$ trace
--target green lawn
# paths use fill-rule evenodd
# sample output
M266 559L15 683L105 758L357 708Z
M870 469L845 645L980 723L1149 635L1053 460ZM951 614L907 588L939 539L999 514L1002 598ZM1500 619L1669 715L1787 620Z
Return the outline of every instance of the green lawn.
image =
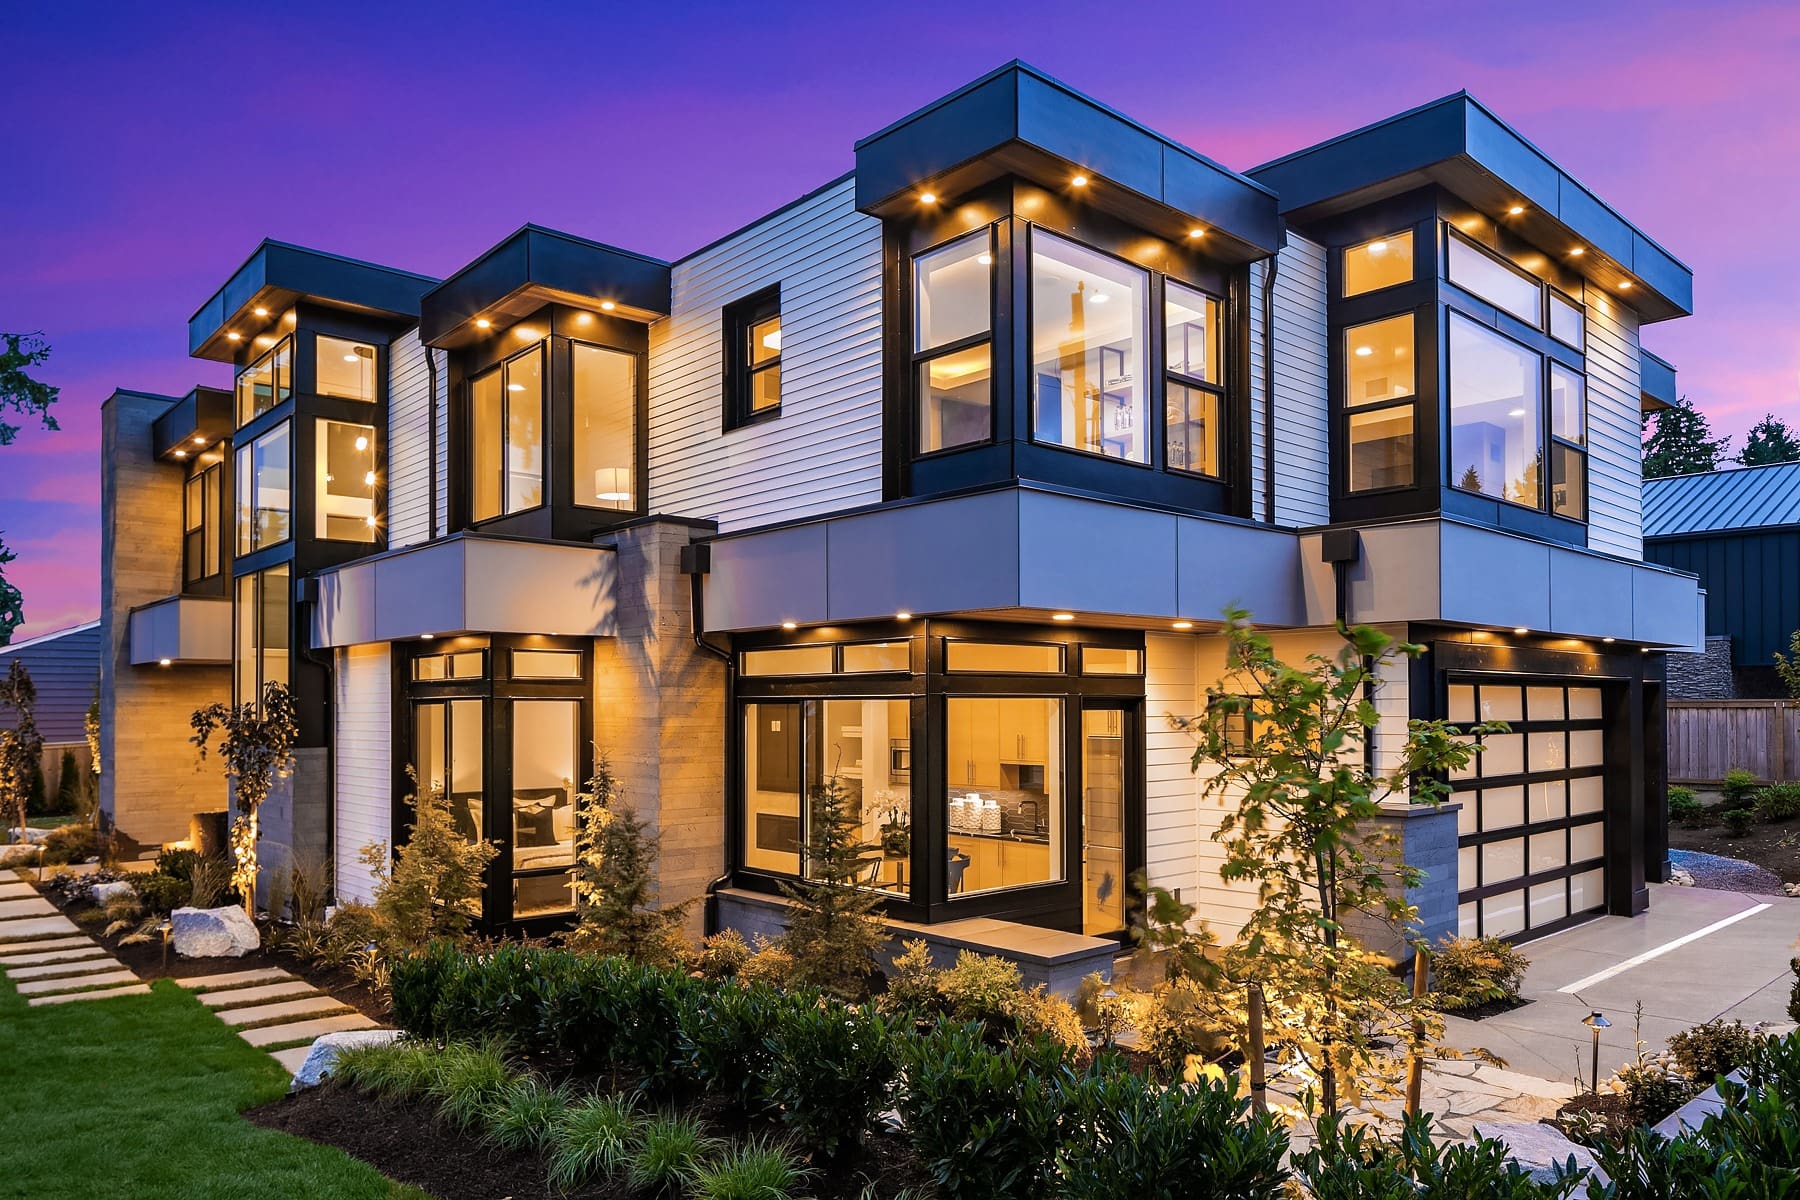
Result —
M28 827L38 829L56 829L76 822L79 818L74 814L58 814L54 815L33 815L28 817L27 822Z
M278 1097L286 1090L287 1076L268 1055L245 1044L175 984L161 980L149 995L30 1008L7 981L0 986L0 1197L203 1200L388 1197L421 1200L423 1193L401 1186L339 1151L253 1126L238 1111Z

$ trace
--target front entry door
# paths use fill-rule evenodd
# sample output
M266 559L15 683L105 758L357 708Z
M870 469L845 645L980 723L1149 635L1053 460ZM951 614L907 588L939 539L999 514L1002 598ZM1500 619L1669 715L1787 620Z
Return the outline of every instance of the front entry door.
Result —
M1135 746L1135 712L1122 706L1086 705L1081 713L1082 857L1083 933L1096 936L1118 934L1126 928L1126 803L1131 775L1129 747Z

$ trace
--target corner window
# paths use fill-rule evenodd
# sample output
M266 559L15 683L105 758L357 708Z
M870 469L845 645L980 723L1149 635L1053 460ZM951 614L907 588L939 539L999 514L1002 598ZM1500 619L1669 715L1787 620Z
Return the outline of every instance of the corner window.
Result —
M727 306L724 315L728 375L725 408L725 429L731 429L777 415L781 404L781 375L782 333L779 286Z
M1414 256L1413 233L1407 230L1370 240L1347 248L1342 252L1342 297L1349 298L1411 281L1414 276Z
M413 764L421 797L440 796L448 806L457 835L472 842L484 836L484 747L486 727L483 711L486 703L478 698L416 702L413 706Z
M574 864L576 821L575 796L579 786L582 701L571 699L520 699L512 701L511 805L512 913L514 920L573 910L575 901L571 871Z
M1543 509L1542 358L1533 351L1454 312L1449 319L1450 482L1454 487L1538 509Z
M1552 511L1557 515L1576 520L1586 520L1586 447L1585 378L1557 362L1550 366L1551 488L1550 498Z
M1064 699L1047 697L953 697L946 698L946 826L948 833L946 892L952 897L1063 880Z
M291 397L291 372L292 340L284 337L237 375L236 382L236 425L241 427L260 415L286 402Z
M988 441L993 435L991 337L993 234L985 228L916 257L913 264L913 350L917 397L917 453L924 454Z
M1353 493L1413 486L1415 479L1414 435L1416 418L1415 316L1409 313L1347 328L1344 332L1345 424L1347 449L1346 490Z
M184 491L184 581L190 584L219 575L222 569L222 540L218 528L221 510L222 463L215 463L189 476Z
M1080 451L1147 465L1151 462L1146 324L1148 272L1034 228L1031 233L1031 343L1034 440Z
M1549 302L1549 330L1552 337L1577 350L1584 350L1585 324L1585 310L1582 304L1553 289L1548 292Z
M543 346L539 344L470 381L470 421L471 519L476 522L537 507L542 503L543 467Z
M1543 285L1538 279L1453 232L1448 235L1447 275L1451 283L1509 313L1535 328L1542 328L1544 323L1542 304Z
M238 577L235 582L234 627L234 683L237 703L260 704L264 684L275 682L285 685L289 682L290 608L290 567L285 564Z
M376 365L378 360L376 347L372 344L318 334L315 340L315 386L317 394L321 396L373 402L377 399Z
M1173 281L1166 282L1164 314L1166 359L1166 458L1168 469L1215 477L1222 477L1222 456L1224 400L1220 303L1217 299Z
M637 358L633 354L582 343L571 343L573 429L572 462L573 498L577 506L632 512L638 508L635 477L637 408Z
M290 536L292 456L289 421L282 422L236 452L237 530L237 554L244 555L283 542Z
M377 540L375 429L371 426L321 419L316 425L314 500L317 509L314 536L325 540L372 543Z

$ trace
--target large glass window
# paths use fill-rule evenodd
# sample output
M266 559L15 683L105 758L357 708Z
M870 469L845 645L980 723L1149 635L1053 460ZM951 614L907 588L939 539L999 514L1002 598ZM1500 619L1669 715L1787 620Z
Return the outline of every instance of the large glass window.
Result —
M566 911L574 907L570 869L574 864L575 814L580 736L581 703L576 700L516 700L512 706L512 823L513 915L515 919Z
M377 541L378 521L376 507L376 454L374 427L329 420L318 420L315 447L315 536L321 539L368 543Z
M1542 328L1544 320L1542 308L1543 287L1539 280L1452 232L1448 237L1447 273L1450 282L1510 313L1534 327Z
M1535 508L1543 508L1542 358L1528 348L1454 312L1449 317L1450 445L1450 482L1455 487Z
M1552 289L1548 292L1549 300L1549 327L1551 335L1561 342L1578 350L1584 349L1585 326L1585 308L1580 303Z
M377 349L372 344L318 334L316 338L315 383L317 395L373 402L377 399Z
M271 681L285 685L289 682L290 612L290 567L285 564L238 577L235 582L234 627L234 684L237 703L260 703L263 687Z
M1583 376L1559 363L1550 364L1551 484L1551 508L1557 515L1580 521L1586 519L1586 447L1585 380Z
M582 343L571 344L573 421L572 470L574 503L581 506L630 512L637 508L635 476L636 446L636 355Z
M1413 233L1406 230L1345 248L1342 258L1342 295L1347 298L1408 282L1413 278L1414 258Z
M946 699L947 890L950 897L1062 880L1063 872L1063 699L1039 697L952 697Z
M236 406L237 424L240 428L257 416L287 401L291 394L291 339L284 338L238 374L236 381Z
M223 468L221 463L215 463L189 476L184 491L184 581L190 584L217 576L222 570L222 540L219 530Z
M283 421L252 442L239 448L236 453L237 529L237 554L242 555L285 541L290 535L290 519L292 503L292 454L289 422Z
M1149 275L1143 270L1034 228L1031 235L1032 384L1035 440L1146 465L1150 462L1146 320Z
M992 437L991 278L993 257L991 231L985 228L915 258L913 266L914 335L913 346L918 397L917 451L923 454L986 441Z
M1346 489L1352 493L1411 486L1415 479L1415 427L1416 415L1415 316L1410 313L1350 327L1344 331L1346 462Z
M543 348L540 343L470 382L471 518L476 521L532 509L542 503L543 459Z
M1166 459L1169 469L1215 477L1222 476L1223 406L1223 340L1219 300L1170 280L1166 285L1164 310L1167 381L1167 434Z
M452 823L458 835L472 842L485 836L484 815L485 769L485 736L484 701L477 699L457 699L414 703L414 766L420 798L441 795L449 807Z

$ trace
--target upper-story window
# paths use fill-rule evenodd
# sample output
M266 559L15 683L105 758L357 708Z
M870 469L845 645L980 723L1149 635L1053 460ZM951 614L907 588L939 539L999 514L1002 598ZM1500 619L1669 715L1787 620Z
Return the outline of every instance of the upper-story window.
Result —
M1164 312L1166 369L1166 459L1169 469L1214 477L1222 476L1222 442L1224 430L1223 343L1219 299L1170 280L1165 285Z
M1550 367L1550 412L1551 454L1550 499L1551 512L1575 520L1586 520L1586 486L1587 464L1586 439L1585 377L1560 363L1551 362Z
M1543 328L1543 284L1535 277L1487 252L1455 232L1451 232L1448 238L1446 274L1451 283L1509 313L1535 328Z
M236 380L236 424L240 428L259 415L287 401L291 394L292 337L284 337L239 373Z
M724 427L730 429L779 415L781 400L781 376L782 327L780 308L780 291L778 285L726 307L723 320L728 356Z
M1458 313L1450 313L1448 342L1451 431L1451 485L1540 510L1544 505L1542 473L1543 458L1542 419L1543 358L1530 349Z
M1553 288L1548 291L1549 303L1549 330L1552 337L1578 351L1585 351L1585 308L1578 302Z
M184 583L190 585L218 576L221 572L223 547L219 529L222 500L221 491L223 475L222 462L217 462L197 470L186 479L184 494L184 543L183 547Z
M478 521L535 508L543 502L544 388L544 348L540 342L474 379L470 385L469 456L471 475L471 520Z
M366 543L377 541L378 521L376 509L377 480L375 431L374 427L320 418L316 423L314 480L315 536L320 539Z
M1033 438L1071 449L1148 465L1151 460L1151 423L1148 417L1148 340L1146 336L1149 284L1148 272L1035 228L1031 233Z
M1409 282L1414 278L1414 244L1412 231L1405 230L1366 241L1344 249L1342 257L1342 297L1349 298Z
M916 257L913 266L914 333L912 346L918 398L916 453L924 454L987 441L993 436L992 393L992 231L984 228Z
M290 536L290 517L292 509L292 454L289 422L284 420L251 442L238 447L236 454L237 527L236 546L240 556L283 542Z
M636 509L636 355L578 342L572 343L573 501L578 506L630 512Z
M321 334L316 337L315 387L319 396L374 402L377 398L376 365L378 361L376 347L371 344Z
M265 684L273 682L285 685L290 682L291 568L284 563L261 571L242 575L235 580L234 631L234 683L236 702L260 705Z
M1415 483L1415 432L1417 421L1416 318L1411 312L1346 328L1343 335L1345 429L1347 433L1346 490L1353 493L1409 487Z

